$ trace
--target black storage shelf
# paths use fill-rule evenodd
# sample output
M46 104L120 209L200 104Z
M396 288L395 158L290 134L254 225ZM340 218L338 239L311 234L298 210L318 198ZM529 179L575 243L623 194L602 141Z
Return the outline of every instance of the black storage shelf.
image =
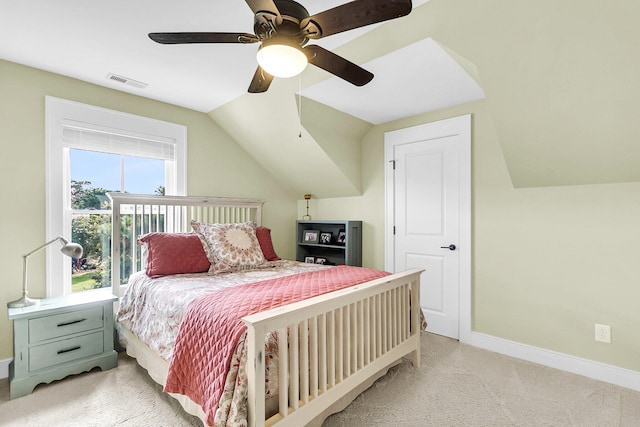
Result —
M308 258L313 257L313 261L316 262L318 258L326 260L325 262L329 264L358 266L362 266L362 221L355 221L347 220L343 221L335 220L298 220L296 223L296 260L303 262ZM311 230L317 231L320 233L331 233L332 237L331 244L311 243L304 241L304 232ZM344 244L340 243L335 243L341 231L344 232Z

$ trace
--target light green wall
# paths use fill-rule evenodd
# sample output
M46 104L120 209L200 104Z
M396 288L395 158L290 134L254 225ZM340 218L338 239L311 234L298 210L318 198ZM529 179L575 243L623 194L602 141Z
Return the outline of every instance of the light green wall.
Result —
M630 0L615 1L605 7L597 0L508 2L497 0L431 0L404 18L392 21L336 51L358 64L430 36L457 58L473 65L487 100L372 127L362 141L361 196L311 200L313 219L362 219L364 223L364 266L384 267L384 186L383 133L387 131L470 113L473 117L473 330L498 337L640 371L639 309L640 203L638 128L635 124L640 97L640 80L632 73L639 68L638 27L635 23L640 3ZM299 125L294 94L298 83L276 80L268 96L242 97L208 116L0 61L0 133L6 160L0 174L0 201L3 205L0 234L16 250L1 247L3 279L0 296L4 302L20 296L21 255L44 240L44 95L51 95L188 125L189 131L189 193L265 197L265 222L274 229L276 249L284 257L293 257L293 215L304 215L304 202L294 202L317 183L324 183L328 194L353 194L354 186L340 176L337 166L323 160L330 157L303 132L303 139L296 138ZM282 167L283 160L294 179L304 185L292 196L268 175L215 121L242 143L255 140L251 153L271 168ZM613 343L609 345L593 341L594 323L612 324ZM0 317L0 359L10 356L10 323ZM31 273L33 294L42 293L43 260L34 260ZM310 169L306 160L320 158L326 167ZM270 141L286 139L285 149L275 150ZM258 120L263 126L246 126Z
M363 241L362 254L364 267L384 269L384 151L381 142L383 135L380 130L380 126L375 126L367 133L362 141L362 196L313 199L309 200L309 212L313 219L334 220L363 220ZM298 218L301 219L306 213L306 201L300 200L298 204Z
M509 2L497 0L431 0L404 18L390 22L341 48L341 53L358 63L426 37L434 39L471 71L485 92L486 100L375 126L362 141L363 196L312 200L311 215L316 219L348 218L364 220L363 263L368 267L384 268L384 181L383 132L471 113L473 118L473 269L473 331L638 371L640 371L639 309L640 243L640 161L639 127L634 124L640 108L640 80L630 75L640 67L640 51L636 47L640 31L634 20L640 11L640 3L628 0L615 1L605 8L596 0ZM594 342L594 323L612 325L612 344ZM304 213L304 202L298 201L298 217Z
M640 80L636 77L640 64L640 49L636 48L640 35L637 19L640 14L640 2L633 0L618 0L604 4L598 0L540 0L534 1L476 0L431 0L412 11L410 15L384 24L335 51L361 65L384 54L426 38L432 38L458 61L482 87L491 110L512 183L518 188L640 181L640 143L640 127L634 125L640 112ZM398 81L397 86L411 89L412 82Z
M3 274L0 289L0 303L4 311L5 303L21 296L22 276L22 255L43 243L45 238L45 162L44 97L48 95L185 125L188 129L188 193L192 195L209 195L259 198L266 200L264 211L264 224L272 228L275 248L280 256L293 258L294 225L297 195L290 194L267 173L263 167L205 114L85 83L69 78L0 60L0 143L4 152L0 176L0 234L3 243L0 247L0 270ZM30 297L44 297L44 251L29 258L29 281ZM0 360L12 357L12 338L11 323L4 315L0 316Z
M363 121L302 98L300 111L296 93L300 88L298 78L285 79L275 79L267 93L253 94L247 93L208 113L210 117L231 135L233 139L250 153L284 186L288 187L300 197L309 193L319 197L353 196L361 193L359 162L361 137L371 125ZM323 118L319 121L315 120L316 115ZM307 78L305 70L305 83Z
M630 183L515 189L512 185L490 111L485 100L474 103L376 126L363 141L363 197L312 200L311 213L315 219L349 218L365 220L363 247L364 266L384 269L384 164L383 160L384 132L472 113L473 238L472 292L473 296L473 330L514 341L633 370L640 371L640 341L638 337L640 289L637 282L640 275L640 183ZM612 325L612 344L594 342L594 323ZM303 202L298 202L298 216L302 214Z
M340 169L356 189L361 190L361 141L364 135L372 128L372 124L307 98L300 97L301 109L304 113L301 118L301 124L314 140L330 158L332 162Z

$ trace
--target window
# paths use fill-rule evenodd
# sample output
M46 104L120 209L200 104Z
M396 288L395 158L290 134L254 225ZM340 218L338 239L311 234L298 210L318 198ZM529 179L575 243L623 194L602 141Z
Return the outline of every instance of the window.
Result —
M186 130L184 126L54 98L46 97L47 132L47 202L47 238L63 237L76 240L85 247L85 256L78 263L70 263L68 258L53 250L47 251L47 297L69 294L72 290L72 271L90 270L92 274L83 274L93 286L109 286L110 230L110 208L105 192L110 191L124 191L137 194L153 194L186 195ZM76 291L88 286L78 284Z
M125 192L137 194L164 194L166 185L165 176L165 164L167 160L110 153L72 148L69 150L71 182L69 189L71 193L70 200L72 240L84 248L83 258L72 262L73 268L71 291L74 292L110 286L111 278L110 274L111 208L106 192Z

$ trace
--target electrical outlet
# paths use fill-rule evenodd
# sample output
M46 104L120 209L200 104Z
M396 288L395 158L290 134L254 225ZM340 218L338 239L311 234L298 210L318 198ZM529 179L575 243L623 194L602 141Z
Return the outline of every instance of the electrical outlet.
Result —
M595 340L601 342L607 343L611 343L611 326L607 325L597 324L595 324Z

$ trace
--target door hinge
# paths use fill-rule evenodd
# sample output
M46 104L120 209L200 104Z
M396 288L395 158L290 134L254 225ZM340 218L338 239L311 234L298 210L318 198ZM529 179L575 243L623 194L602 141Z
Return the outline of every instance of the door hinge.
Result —
M397 234L396 233L396 228L397 227L393 226L393 235Z
M395 170L396 166L396 162L397 161L393 160L388 161L393 164L392 165L393 170Z

